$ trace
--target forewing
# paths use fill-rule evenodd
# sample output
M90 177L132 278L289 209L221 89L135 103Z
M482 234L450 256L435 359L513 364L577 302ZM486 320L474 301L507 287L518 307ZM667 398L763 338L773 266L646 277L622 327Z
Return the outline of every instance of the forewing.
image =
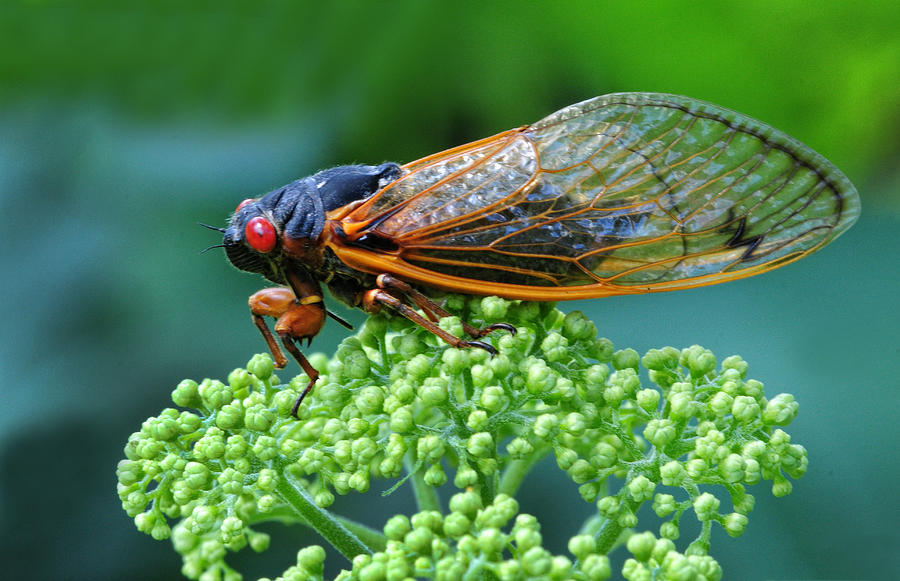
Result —
M714 283L759 273L800 258L832 240L851 225L859 213L858 196L849 181L828 161L787 135L743 115L707 103L679 96L637 93L602 96L566 108L532 125L408 164L406 174L344 218L349 237L362 240L363 235L390 240L398 247L390 269L408 278L434 284L434 273L456 283L441 285L463 291L465 280L497 283L484 290L523 298L526 293L502 292L505 287L540 286L548 299L557 288L561 297L602 295L665 290Z

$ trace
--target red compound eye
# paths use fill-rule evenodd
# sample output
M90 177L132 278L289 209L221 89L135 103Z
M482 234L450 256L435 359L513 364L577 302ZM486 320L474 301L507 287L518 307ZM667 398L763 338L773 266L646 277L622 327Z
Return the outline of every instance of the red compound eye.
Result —
M239 203L235 211L236 212L240 211L242 208L251 203L255 201L256 200L252 198L248 198Z
M263 253L267 253L274 249L276 245L276 232L274 227L271 223L261 216L257 216L248 221L245 228L245 238L248 244L255 250Z

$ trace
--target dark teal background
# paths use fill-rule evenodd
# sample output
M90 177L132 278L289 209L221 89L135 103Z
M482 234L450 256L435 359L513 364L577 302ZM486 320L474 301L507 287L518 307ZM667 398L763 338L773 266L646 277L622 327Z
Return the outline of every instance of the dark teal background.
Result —
M262 281L231 269L219 252L198 253L218 238L196 222L221 224L239 201L326 166L355 162L407 161L538 119L565 105L611 91L661 91L705 99L766 121L809 144L844 170L862 192L863 214L858 224L826 250L797 264L753 279L677 293L608 299L561 306L585 311L620 349L703 344L720 357L740 353L770 395L790 391L801 403L801 414L788 431L809 450L810 470L787 498L773 500L766 486L756 486L757 504L745 536L732 540L718 530L712 548L730 579L896 579L900 570L897 497L900 354L900 215L900 5L892 1L616 2L353 2L276 4L245 2L24 2L0 0L0 255L3 259L0 434L0 554L4 578L61 579L177 579L180 561L169 545L137 533L115 496L115 467L128 434L163 407L180 378L223 377L264 347L246 312L246 298ZM575 487L548 462L526 482L521 508L542 518L548 548L562 553L565 539L593 508L576 498ZM265 556L241 555L247 577L278 574L312 538L300 529L269 528L279 539ZM389 499L341 497L335 510L378 526L408 499L403 490ZM328 353L347 332L330 322L314 347ZM357 323L362 314L342 311Z

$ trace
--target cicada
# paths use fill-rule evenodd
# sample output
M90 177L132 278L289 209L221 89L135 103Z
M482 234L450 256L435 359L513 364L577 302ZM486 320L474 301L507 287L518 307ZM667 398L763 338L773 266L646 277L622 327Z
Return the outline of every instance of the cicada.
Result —
M288 362L263 318L276 317L275 332L310 379L292 414L319 377L297 346L320 332L329 313L324 304L323 283L337 300L373 313L384 306L415 322L453 346L494 349L482 336L497 329L515 332L508 324L479 328L463 325L468 338L455 337L436 324L447 312L427 294L430 289L535 301L555 301L685 289L756 275L798 260L830 242L850 227L860 212L859 196L850 182L835 166L803 144L766 124L721 107L683 96L647 93L620 93L593 98L558 111L539 121L405 164L353 165L330 168L239 204L223 234L227 257L236 268L260 274L279 287L263 289L250 297L250 312L279 368Z

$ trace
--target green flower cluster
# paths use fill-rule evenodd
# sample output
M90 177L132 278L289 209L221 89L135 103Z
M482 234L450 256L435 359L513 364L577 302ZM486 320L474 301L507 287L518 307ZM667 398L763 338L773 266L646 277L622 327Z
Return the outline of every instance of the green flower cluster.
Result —
M450 347L400 317L372 316L358 334L343 341L334 358L310 357L322 376L295 419L288 414L308 378L303 374L282 386L267 355L259 355L229 375L228 382L184 380L171 394L175 405L196 411L165 410L130 437L118 470L120 499L139 529L158 539L172 537L188 578L240 579L225 562L226 553L246 546L262 552L270 540L251 526L269 520L306 523L354 564L342 577L365 580L417 577L451 579L476 570L490 571L499 578L604 579L611 573L606 555L622 541L634 556L624 563L626 579L688 578L677 572L691 571L694 579L718 579L722 573L707 552L713 522L735 537L744 531L754 500L745 487L769 479L776 497L791 492L789 479L803 475L807 464L806 451L781 430L797 415L797 403L786 393L766 400L761 382L746 378L747 364L736 356L719 362L702 347L653 349L642 357L632 349L616 350L580 312L564 314L549 304L448 296L444 307L458 315L440 320L441 328L462 337L462 320L478 326L504 321L517 327L514 335L499 331L487 336L499 353ZM583 499L597 507L568 545L575 559L551 555L542 548L536 520L519 512L514 495L531 468L549 453L576 484ZM392 518L382 533L328 512L336 494L368 491L374 479L412 485L420 513ZM284 579L321 578L324 552L313 547L302 550ZM664 520L658 535L629 533L638 525L637 509L646 502ZM681 517L690 512L702 526L683 554L676 550ZM465 491L453 496L444 514L436 489L448 482ZM721 492L726 494L733 511L720 513Z
M600 580L608 578L611 573L608 557L598 554L593 536L585 534L573 537L568 545L573 557L555 556L543 549L539 522L531 515L518 513L518 502L504 494L499 494L491 505L483 507L480 494L471 491L454 494L449 501L449 515L443 516L439 511L420 511L409 518L404 515L393 516L384 527L386 549L374 553L357 555L352 562L352 570L342 572L336 579L343 581L377 581L425 578L447 581L469 578L524 579L571 579ZM297 581L314 577L321 572L321 565L310 561L309 554L300 553L297 566L290 568L280 580ZM324 559L324 550L316 552Z

